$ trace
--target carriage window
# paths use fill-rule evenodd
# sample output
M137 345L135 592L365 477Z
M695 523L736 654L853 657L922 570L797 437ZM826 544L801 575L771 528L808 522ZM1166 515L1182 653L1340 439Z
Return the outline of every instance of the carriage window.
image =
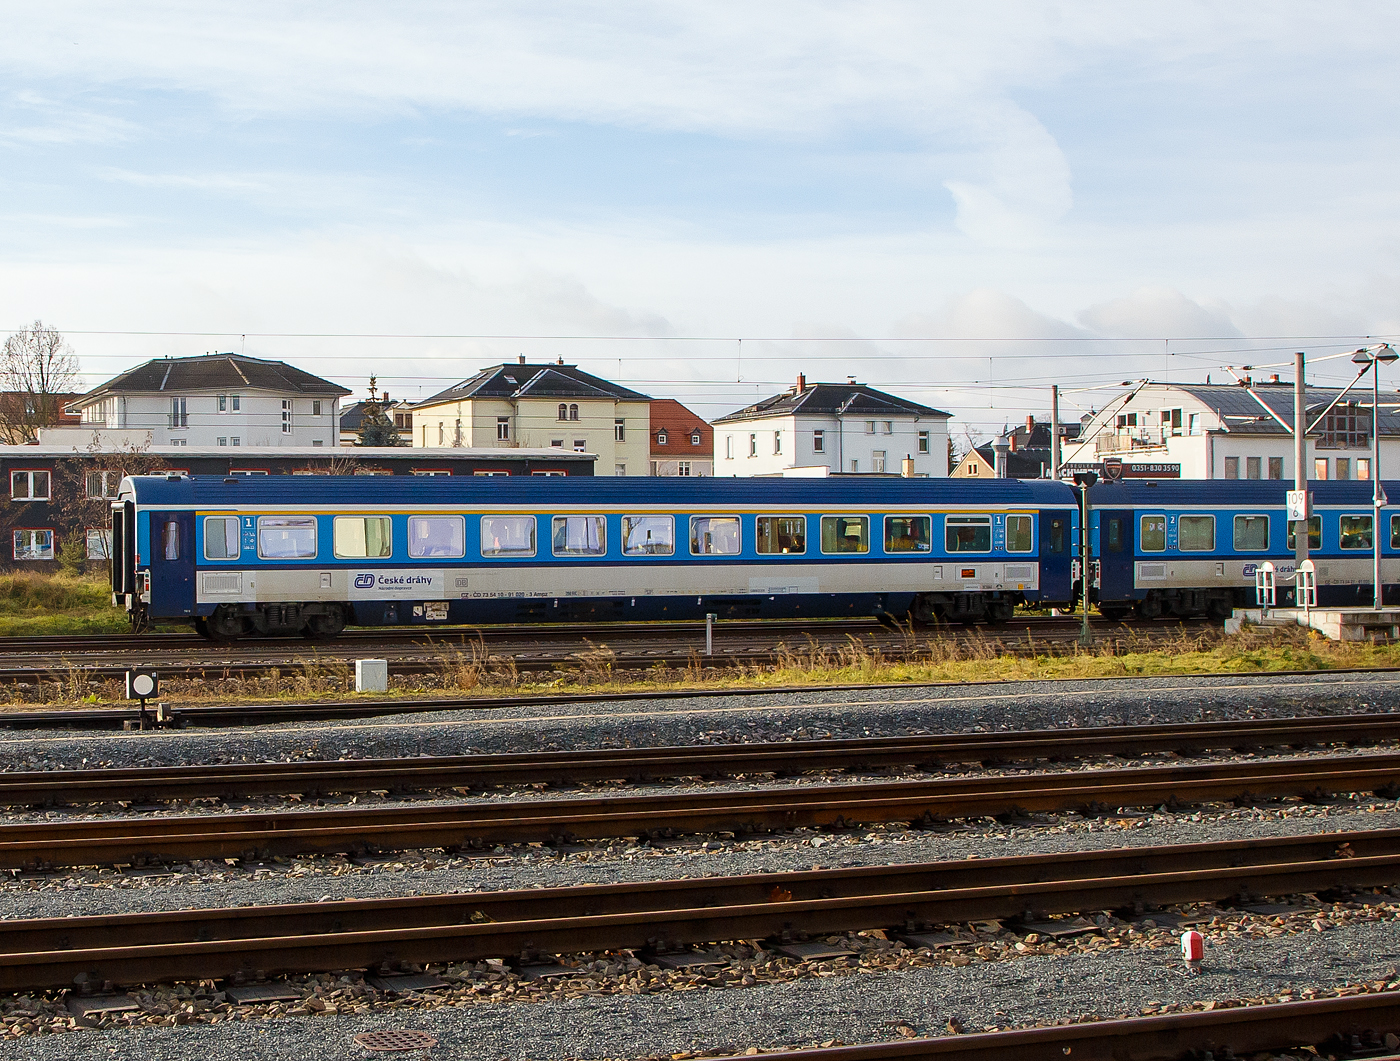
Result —
M258 555L265 559L287 559L312 558L316 556L316 519L312 517L259 517L257 526L258 532Z
M1391 518L1391 549L1400 549L1400 515L1393 515Z
M737 555L741 547L740 522L738 517L697 517L691 517L690 526L690 550L693 555Z
M213 560L237 559L240 555L239 517L205 517L204 522L204 555L206 559Z
M533 516L487 517L481 518L480 531L480 551L483 556L534 556L536 552L536 522Z
M606 551L606 518L602 516L554 516L553 521L553 555L604 555Z
M391 517L370 516L350 516L334 518L334 555L341 558L388 558L392 553Z
M1185 552L1206 552L1213 551L1215 547L1215 518L1211 516L1180 516L1178 523L1178 548Z
M1050 520L1048 552L1052 555L1064 555L1067 551L1067 541L1068 519L1063 517L1055 517Z
M821 548L823 553L866 553L869 549L869 518L864 516L822 516L821 521Z
M1166 516L1142 516L1140 522L1140 549L1145 552L1160 552L1166 550Z
M1032 548L1032 517L1028 515L1007 516L1006 527L1006 549L1010 552L1030 552Z
M1321 516L1311 516L1308 521L1309 549L1321 549ZM1288 521L1287 549L1292 550L1296 549L1296 521Z
M462 558L465 554L465 519L461 516L422 516L409 518L409 554L411 558Z
M1105 536L1106 550L1110 552L1121 552L1123 548L1123 535L1122 530L1123 520L1119 518L1105 520Z
M945 520L945 546L947 552L989 552L991 548L991 520L989 516L947 516Z
M1345 549L1372 549L1372 515L1342 515L1340 519L1340 548Z
M1265 515L1234 516L1234 547L1236 551L1266 551L1269 547L1269 518Z
M674 519L670 516L624 516L622 520L622 531L623 553L629 556L656 555L674 555Z
M884 523L884 548L887 553L900 552L929 552L931 548L931 518L927 516L914 516L910 517L886 517Z
M178 560L180 556L179 545L179 524L175 521L166 521L163 525L163 547L164 559L168 561Z
M806 517L758 516L756 520L756 551L761 554L780 554L799 555L806 553Z

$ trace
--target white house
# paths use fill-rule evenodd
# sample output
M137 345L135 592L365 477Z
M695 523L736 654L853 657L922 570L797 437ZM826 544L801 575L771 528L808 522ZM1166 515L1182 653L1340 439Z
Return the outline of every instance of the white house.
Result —
M120 375L69 403L69 408L81 412L82 424L44 429L41 434L44 445L70 445L83 450L96 434L103 446L140 445L210 448L223 447L336 447L339 442L339 400L351 391L284 363L227 353L194 357L151 360Z
M1151 383L1128 391L1085 422L1079 440L1064 443L1064 463L1089 466L1112 456L1143 470L1142 477L1178 477L1186 479L1294 479L1294 385L1275 376L1270 381L1231 385ZM1370 386L1358 386L1335 406L1306 438L1306 472L1310 480L1372 478L1372 396ZM1400 394L1381 392L1380 415L1382 478L1400 478ZM1339 394L1339 389L1307 387L1305 392L1309 423L1321 415Z
M937 477L948 476L948 414L856 383L810 383L800 374L795 387L714 421L714 463L716 476L744 476L786 474L900 474L906 459L912 460L914 475Z

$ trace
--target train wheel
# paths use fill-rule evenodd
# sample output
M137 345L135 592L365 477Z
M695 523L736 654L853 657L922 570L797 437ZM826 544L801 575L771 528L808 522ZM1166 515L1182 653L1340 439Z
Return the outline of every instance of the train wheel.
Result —
M309 617L307 625L303 632L304 636L315 639L325 639L337 636L344 630L346 623L344 610L338 606L332 606L325 615L313 615Z
M211 640L232 641L242 637L246 631L246 621L229 605L219 605L205 623Z
M206 639L212 639L207 620L203 617L198 617L193 620L193 628L198 635Z
M1014 616L1014 605L1004 601L994 601L987 604L986 621L989 625L1002 625L1010 621Z

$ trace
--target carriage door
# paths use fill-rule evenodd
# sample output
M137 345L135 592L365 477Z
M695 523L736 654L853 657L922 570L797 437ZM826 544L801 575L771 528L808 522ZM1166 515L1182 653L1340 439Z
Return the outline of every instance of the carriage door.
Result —
M1134 599L1134 568L1135 546L1133 512L1129 510L1105 509L1098 513L1099 523L1100 601L1121 601Z
M150 513L150 533L151 615L156 618L192 615L194 607L194 518L191 512L157 512Z
M1071 562L1072 558L1072 510L1042 510L1040 514L1040 600L1050 602L1067 602L1071 600L1072 588Z

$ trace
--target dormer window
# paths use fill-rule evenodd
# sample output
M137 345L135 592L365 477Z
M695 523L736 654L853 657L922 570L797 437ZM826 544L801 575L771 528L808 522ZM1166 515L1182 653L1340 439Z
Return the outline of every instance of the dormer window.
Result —
M690 440L691 445L696 446L701 445L701 436L699 432L691 433Z
M657 445L668 445L668 436L666 430L660 430L657 435Z

